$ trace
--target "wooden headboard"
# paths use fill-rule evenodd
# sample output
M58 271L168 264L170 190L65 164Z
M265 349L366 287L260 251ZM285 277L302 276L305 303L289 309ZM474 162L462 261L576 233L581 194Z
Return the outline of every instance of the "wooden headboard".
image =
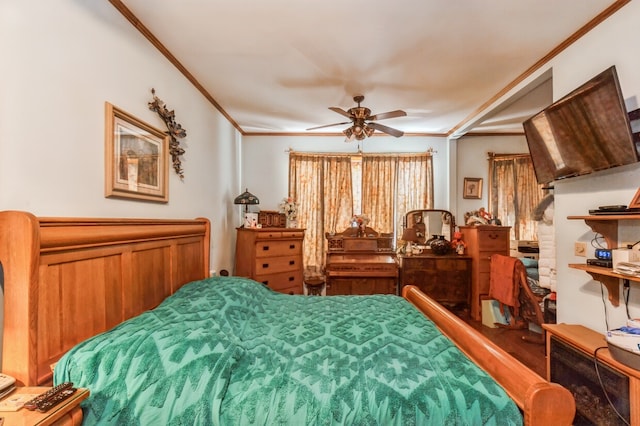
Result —
M51 365L75 344L156 306L186 283L207 277L209 273L210 225L207 219L181 220L133 219L57 218L36 217L28 212L4 211L0 213L0 258L4 271L4 325L2 371L16 378L21 385L50 385L52 378Z

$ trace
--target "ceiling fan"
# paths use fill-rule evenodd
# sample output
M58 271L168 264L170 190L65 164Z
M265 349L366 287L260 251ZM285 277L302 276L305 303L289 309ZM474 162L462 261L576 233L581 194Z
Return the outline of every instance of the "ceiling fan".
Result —
M375 121L380 120L406 116L406 112L401 110L395 110L379 114L371 115L371 110L365 107L361 107L360 104L364 99L364 95L358 95L353 98L358 105L357 107L353 107L346 111L338 107L328 107L333 111L338 113L350 119L349 121L313 127L306 130L310 130L352 123L352 126L342 131L346 136L346 141L361 140L371 136L375 130L380 131L395 137L399 137L403 136L404 132L378 123Z

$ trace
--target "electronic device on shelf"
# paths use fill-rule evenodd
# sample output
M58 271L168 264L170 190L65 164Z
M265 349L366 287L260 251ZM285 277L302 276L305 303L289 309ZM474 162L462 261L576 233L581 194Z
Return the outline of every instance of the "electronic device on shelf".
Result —
M604 259L587 259L587 263L588 265L604 267L608 268L612 268L613 266L613 261L609 259L610 260Z
M589 210L589 214L594 215L613 215L636 214L640 214L640 209L636 208L629 208L623 205L618 206L602 206L597 209L593 209Z
M603 260L612 260L612 251L613 250L609 249L596 248L595 251L595 255L596 259Z

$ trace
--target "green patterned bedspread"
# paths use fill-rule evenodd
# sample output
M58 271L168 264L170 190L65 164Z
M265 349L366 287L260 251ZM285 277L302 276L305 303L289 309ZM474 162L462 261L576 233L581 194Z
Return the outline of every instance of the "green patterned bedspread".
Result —
M149 425L463 425L506 425L523 423L520 412L501 387L460 352L433 324L403 298L390 295L316 297L283 295L245 278L219 277L187 284L158 307L74 347L56 364L54 382L72 381L76 386L89 388L92 394L82 405L86 424Z

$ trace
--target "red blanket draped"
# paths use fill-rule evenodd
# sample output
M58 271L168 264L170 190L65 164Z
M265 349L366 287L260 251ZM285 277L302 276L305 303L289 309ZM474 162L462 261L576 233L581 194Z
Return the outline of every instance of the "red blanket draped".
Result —
M525 268L519 259L513 257L495 254L491 256L489 297L498 301L501 305L505 305L513 308L515 317L519 312L519 308L520 304L518 299L519 293L519 285L520 267Z

